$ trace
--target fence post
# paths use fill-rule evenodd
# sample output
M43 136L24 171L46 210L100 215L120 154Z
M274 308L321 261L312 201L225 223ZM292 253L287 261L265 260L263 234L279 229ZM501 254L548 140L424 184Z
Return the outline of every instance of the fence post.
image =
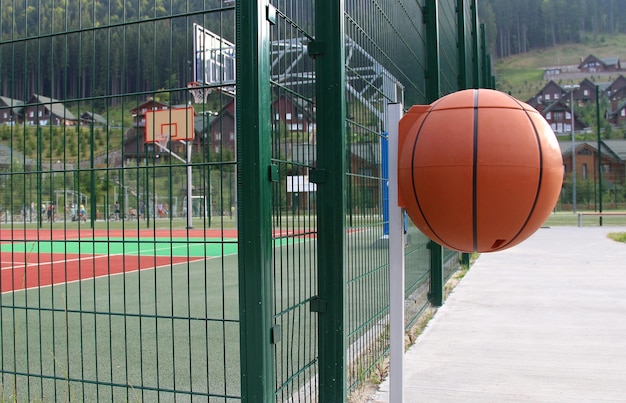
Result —
M443 305L444 294L443 289L444 282L443 275L443 247L432 240L428 242L428 248L430 252L431 281L430 286L430 291L428 295L428 298L431 304L435 306L439 306Z
M424 10L424 20L426 28L427 46L426 94L427 102L431 103L440 97L440 64L439 45L438 0L427 0ZM431 286L430 288L429 299L432 304L436 306L442 305L443 301L443 250L442 246L431 240L428 245L430 252Z
M480 61L479 38L479 24L477 6L477 0L471 0L472 22L471 34L472 40L472 76L473 80L472 84L472 88L480 88Z
M319 313L319 402L343 402L347 398L346 371L345 293L346 289L344 270L345 205L346 137L345 54L344 0L318 0L315 7L316 19L316 38L309 48L309 54L316 58L317 79L316 83L317 113L317 165L316 174L318 185L318 298L326 308Z
M273 298L271 209L270 156L270 108L269 35L269 24L266 18L267 1L247 2L237 1L236 6L236 28L237 87L236 105L238 185L238 242L239 270L241 394L243 402L275 402L275 365L271 333L273 328Z
M457 0L456 13L457 11L457 38L458 60L458 67L459 69L457 81L458 89L466 89L468 80L467 75L467 62L466 55L467 57L466 40L465 5L465 0Z

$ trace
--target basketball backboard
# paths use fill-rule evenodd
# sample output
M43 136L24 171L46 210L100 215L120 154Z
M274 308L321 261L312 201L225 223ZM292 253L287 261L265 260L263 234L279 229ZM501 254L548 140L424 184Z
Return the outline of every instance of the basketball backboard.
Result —
M155 143L161 141L164 136L169 136L170 141L182 141L193 140L194 136L194 118L195 112L192 106L187 107L171 108L164 110L150 110L146 112L145 119L145 143Z
M220 36L201 26L193 23L194 37L194 53L193 80L205 85L222 86L228 86L234 88L235 82L235 45Z

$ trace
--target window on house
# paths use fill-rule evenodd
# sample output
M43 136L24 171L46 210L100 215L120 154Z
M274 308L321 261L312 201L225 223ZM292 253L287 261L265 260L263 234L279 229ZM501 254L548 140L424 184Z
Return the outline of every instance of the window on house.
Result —
M8 119L6 118L8 117L6 111L3 115L4 119Z
M610 171L610 165L608 164L603 164L602 167L602 173L609 173Z
M557 99L559 99L560 95L559 93L555 93L554 96L555 101Z
M43 113L43 111L39 110L38 111L38 117L42 117Z
M564 119L564 113L560 111L561 112L555 112L554 115L554 120L559 121L563 121Z
M220 139L221 141L221 134L220 132L216 132L214 135L215 140L219 141Z
M286 113L286 120L288 120L288 121L292 119L292 114L290 113Z
M232 132L229 133L229 138L230 140L234 140L234 133Z
M582 166L582 179L586 180L588 177L588 167L586 163L583 163Z
M583 95L585 96L589 96L589 91L588 89L584 89L583 91Z
M276 113L275 115L275 119L276 121L280 120L280 116L279 113Z
M30 118L34 117L34 112L31 110L29 113L29 117L32 117Z
M551 99L551 95L549 94L545 94L545 98L546 100L550 100Z
M551 111L550 113L549 111L546 115L546 119L551 119L552 115Z

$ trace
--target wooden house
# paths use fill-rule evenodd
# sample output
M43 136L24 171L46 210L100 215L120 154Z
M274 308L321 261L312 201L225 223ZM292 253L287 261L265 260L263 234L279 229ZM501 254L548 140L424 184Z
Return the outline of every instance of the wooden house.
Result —
M23 111L24 102L6 97L0 95L0 124L4 124L11 125L19 122Z
M546 107L541 109L540 112L556 134L571 133L572 129L572 121L571 106L562 99L554 102ZM579 131L585 128L586 126L583 122L578 119L574 113L574 131Z
M552 80L550 80L534 97L526 102L536 108L543 103L544 107L556 101L561 99L567 92L559 85Z
M590 73L594 73L613 72L621 70L621 66L620 61L618 57L614 57L603 59L598 58L593 55L589 55L579 64L578 68L581 72Z
M574 89L573 97L575 104L581 106L588 103L596 103L596 84L590 81L587 77L580 82L579 87L580 88Z
M235 103L233 98L220 110L216 116L207 116L208 120L208 130L207 137L205 141L205 145L210 151L210 153L220 154L227 150L232 150L234 153L236 140L235 127Z
M23 117L23 121L28 125L38 125L45 126L49 125L60 126L72 126L78 124L78 119L65 107L63 103L55 99L36 94L34 94L24 106Z
M313 103L290 95L281 94L272 102L271 111L273 130L278 132L284 129L288 132L293 132L310 133L315 131L315 124L313 116L314 108Z
M147 111L167 110L170 106L166 103L162 102L150 98L142 103L131 109L130 112L133 117L133 125L136 127L145 127L145 116Z
M626 78L622 75L620 75L604 89L604 94L610 101L626 99Z
M81 114L80 119L81 124L87 125L102 126L107 126L108 124L106 119L102 116L98 114L91 112L86 111Z
M601 140L601 158L602 176L603 180L613 183L622 184L626 178L626 140ZM576 173L577 180L588 180L595 181L598 177L598 149L596 141L577 141L574 146L575 153ZM572 173L572 141L559 141L563 159L565 177L571 177Z

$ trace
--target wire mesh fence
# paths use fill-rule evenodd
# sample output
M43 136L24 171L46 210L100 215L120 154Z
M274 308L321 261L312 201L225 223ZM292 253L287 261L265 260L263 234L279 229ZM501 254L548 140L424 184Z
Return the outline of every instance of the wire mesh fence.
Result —
M21 0L1 0L0 39L0 381L4 397L12 400L141 401L329 401L342 398L379 370L388 350L389 262L386 199L385 108L388 103L421 104L428 100L429 41L424 2L275 0L256 4L221 0L122 3L106 0L63 2L39 1L37 8ZM477 31L474 1L439 1L441 95L479 82ZM432 271L426 237L406 222L406 324L410 324L428 303ZM446 279L457 269L458 253L446 250L443 264ZM175 111L192 104L194 117L179 118Z

